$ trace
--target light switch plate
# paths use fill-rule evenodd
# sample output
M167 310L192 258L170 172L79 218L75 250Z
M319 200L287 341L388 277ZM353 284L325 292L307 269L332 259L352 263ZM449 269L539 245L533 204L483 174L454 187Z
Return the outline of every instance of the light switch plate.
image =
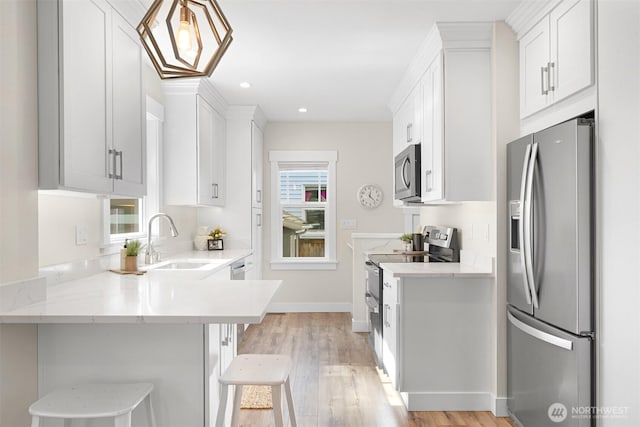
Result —
M357 227L357 220L355 219L342 219L340 223L342 229L349 230L356 229Z
M85 224L79 224L77 225L76 226L76 245L86 245L88 242L88 226Z

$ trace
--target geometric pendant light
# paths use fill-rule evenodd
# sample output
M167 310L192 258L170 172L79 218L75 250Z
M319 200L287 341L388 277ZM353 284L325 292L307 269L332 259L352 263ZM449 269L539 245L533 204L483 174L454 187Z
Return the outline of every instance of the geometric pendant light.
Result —
M232 40L232 29L215 0L155 0L137 27L143 44L159 75L163 79L210 76L228 47Z

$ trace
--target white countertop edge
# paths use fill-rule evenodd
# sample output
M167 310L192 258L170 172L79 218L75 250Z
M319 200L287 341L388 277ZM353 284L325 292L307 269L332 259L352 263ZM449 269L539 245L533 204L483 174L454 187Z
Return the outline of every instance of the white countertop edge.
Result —
M260 316L248 315L232 316L228 315L224 316L189 316L185 315L147 316L64 316L52 315L0 316L0 324L77 324L81 323L86 324L177 324L213 324L238 323L258 324L264 319L265 314Z
M491 278L494 276L493 271L488 271L472 266L465 265L458 263L409 263L405 264L401 263L382 263L380 267L392 273L394 277L402 278L402 277L461 278Z
M174 279L170 278L165 282L149 283L145 276L125 277L106 272L87 279L82 279L58 285L45 300L0 313L0 323L13 324L70 324L79 323L122 324L167 323L215 324L226 323L260 323L266 314L270 303L283 280L247 280L241 281L227 280L208 283L198 279L181 282L178 288L183 288L193 285L193 300L211 296L211 286L227 287L224 292L234 294L241 302L245 296L248 303L240 302L236 309L214 302L204 307L192 308L188 303L178 310L164 305L153 307L149 310L139 311L138 293L131 293L131 288L138 286L145 288L147 293L150 286L163 292L172 292ZM128 302L129 310L118 307L113 312L104 312L105 301L99 300L102 293L108 298L130 298L131 294L135 299ZM69 292L73 292L75 296L69 300Z

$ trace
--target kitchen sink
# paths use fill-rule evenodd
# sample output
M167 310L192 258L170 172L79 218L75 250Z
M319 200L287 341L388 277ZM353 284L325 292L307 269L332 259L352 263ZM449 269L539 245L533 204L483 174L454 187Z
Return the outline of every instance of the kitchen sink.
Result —
M173 262L156 268L158 269L165 270L163 269L172 270L195 269L209 265L209 263L197 262Z
M173 259L164 261L151 265L145 267L146 270L167 271L184 271L182 270L191 271L206 271L215 269L218 266L224 263L226 261L217 260L195 259Z

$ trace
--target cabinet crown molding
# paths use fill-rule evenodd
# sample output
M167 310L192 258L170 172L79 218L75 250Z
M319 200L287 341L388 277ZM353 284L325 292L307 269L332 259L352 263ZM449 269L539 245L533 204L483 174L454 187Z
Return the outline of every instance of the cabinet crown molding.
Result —
M434 59L442 49L448 50L453 49L491 49L493 28L493 22L437 22L431 29L410 63L398 86L394 92L388 104L391 112L395 114Z
M218 111L222 115L226 117L228 107L228 103L207 78L195 78L193 79L187 79L167 81L163 81L162 84L164 94L169 96L174 95L200 95Z
M264 129L268 121L267 118L262 110L259 105L245 106L238 106L234 105L228 107L226 118L232 120L253 120L259 128Z
M563 0L540 0L538 1L522 1L511 14L507 17L505 21L513 30L517 35L518 41L525 34L538 22Z

